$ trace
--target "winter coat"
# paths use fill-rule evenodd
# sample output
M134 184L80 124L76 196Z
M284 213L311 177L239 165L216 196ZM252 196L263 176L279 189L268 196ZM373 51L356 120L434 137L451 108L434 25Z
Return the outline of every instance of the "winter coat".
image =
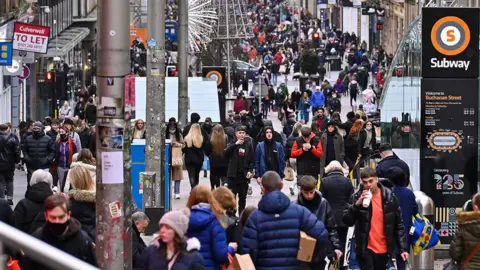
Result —
M402 212L402 216L404 227L408 229L412 227L412 217L418 213L418 207L414 193L409 188L402 186L393 186L393 193L397 198L400 208ZM410 248L410 243L412 243L412 237L409 233L406 236L406 246Z
M44 212L44 200L53 194L51 187L46 182L41 182L31 186L26 190L25 194L25 198L19 201L15 207L14 211L15 215L15 227L20 230L26 233L30 234L43 225L45 219L38 219L39 223L34 222L36 219L37 215L41 215L43 218Z
M333 87L334 90L338 93L339 93L339 94L344 92L345 90L345 88L342 82L341 81L336 83L335 83Z
M72 113L71 107L69 106L65 108L66 107L62 106L59 111L60 118L62 119L71 117Z
M73 139L72 139L68 137L66 142L62 142L59 138L56 142L56 149L55 158L52 168L53 166L53 172L56 171L57 166L58 167L65 168L69 168L71 163L72 163L73 156L74 154L79 152L79 150ZM60 164L60 159L62 158L63 154L67 155L64 157L66 161L66 164ZM62 144L66 144L63 146L67 149L65 153L61 152Z
M243 172L246 178L247 172L253 173L255 166L255 154L251 140L251 139L246 137L243 145L236 145L234 141L228 145L225 151L225 156L229 159L229 164L227 172L227 176L234 178L237 176L238 168L238 161L239 149L241 148L245 150L244 157Z
M345 154L345 150L343 138L340 134L336 133L334 135L334 142L335 160L339 161L341 165L342 164L344 159ZM322 172L324 169L326 165L327 167L326 160L327 153L328 147L328 141L327 143L328 137L327 139L328 134L327 133L323 133L321 137L322 149L324 153L321 158L321 164Z
M97 107L93 104L89 104L91 103L87 104L85 112L85 118L87 123L90 124L95 124L97 119L97 117L96 113Z
M284 150L285 154L285 160L288 160L291 156L291 152L293 145L295 141L295 140L299 137L290 135L287 139L287 142Z
M56 152L56 148L55 143L49 136L45 135L36 136L34 135L29 135L22 143L22 150L24 155L24 159L28 169L34 171L38 169L49 169L54 160Z
M204 159L205 155L204 148L206 139L204 137L204 142L202 148L197 148L194 144L190 147L186 146L182 149L185 155L185 165L188 166L198 166L202 164L203 164Z
M387 251L389 255L394 256L394 252L397 247L401 253L402 252L407 251L405 229L403 223L401 210L397 199L390 189L387 188L378 183L379 192L381 192L384 220L384 231L387 243ZM348 208L343 212L343 222L348 226L355 226L354 232L356 237L355 250L356 254L363 257L367 251L372 213L372 203L368 208L364 208L362 205L358 206L356 204L363 190L361 189L351 196Z
M243 233L243 248L242 252L250 255L257 270L276 269L295 270L299 269L301 262L297 260L297 256L301 230L317 240L316 248L322 249L330 244L328 237L328 233L323 223L316 218L309 210L297 204L291 203L289 198L280 191L275 191L267 193L263 196L258 205L258 210L254 211L249 217L245 225Z
M376 150L377 147L376 134L375 130L372 127L372 130L368 131L366 129L362 129L359 134L358 145L358 153L360 153L362 154L362 158L365 158L366 150L364 147L367 136L367 132L371 132L372 134L370 143L371 145L371 153Z
M407 187L409 185L410 181L410 172L408 164L407 164L396 155L394 153L394 155L383 158L377 165L376 169L377 175L378 177L382 177L386 178L386 174L388 170L394 167L399 167L405 174L406 179L406 183L403 186Z
M231 242L237 243L238 247L237 249L237 253L242 254L243 247L242 236L245 224L241 222L241 220L237 218L237 219L234 223L227 227L226 231L227 235L227 242L229 243L233 243Z
M229 247L226 238L226 234L225 230L217 218L210 209L210 205L205 203L201 203L192 207L188 229L186 235L190 238L195 237L200 241L201 245L200 252L205 262L205 269L209 269L213 270L217 269L221 269L221 264L228 264L228 253L233 254L233 249Z
M20 145L18 141L15 136L10 136L10 134L4 133L0 133L0 171L15 171L15 164L20 163L21 153Z
M171 169L172 176L172 180L182 180L183 178L183 166L172 166ZM172 135L168 134L169 139L170 137L172 148L173 146L174 148L173 143L177 142L178 143L185 144L183 138L183 137L180 133L179 135L180 137L178 141L177 140L175 135ZM170 159L172 158L170 154Z
M313 147L308 151L303 151L303 145L305 142L302 137L297 137L292 147L291 154L291 158L296 158L297 162L297 175L310 175L316 178L320 174L321 170L320 165L320 160L323 155L323 151L321 142L319 138L312 133L310 136L310 143Z
M96 166L94 165L87 164L80 161L76 162L71 163L70 168L71 169L75 168L76 167L82 167L86 168L89 172L91 177L94 184L96 184ZM71 188L71 182L70 184L71 179L70 170L69 170L66 177L64 188L64 192L67 193Z
M79 137L81 144L84 148L88 147L90 139L90 136L91 130L89 127L85 127L78 130ZM82 148L78 149L81 150L81 149Z
M295 118L287 118L287 120L284 126L282 131L283 133L286 137L290 136L293 130L293 126L297 123L296 122Z
M147 246L146 245L142 238L140 233L137 228L134 222L132 222L132 259L133 263L132 264L135 270L136 269L135 267L139 261Z
M312 107L316 107L315 108L319 107L323 107L325 104L325 97L322 91L314 91L311 98L311 103Z
M236 98L234 102L234 107L233 111L237 114L238 114L242 111L246 111L247 110L246 101L244 98Z
M95 239L96 233L96 211L95 198L96 196L95 191L81 190L74 189L68 192L68 196L70 200L71 208L71 216L80 222L82 230L86 232L90 237L91 239Z
M215 176L226 176L228 168L228 160L225 155L225 151L221 154L214 152L211 146L211 145L210 141L207 145L206 154L209 158L210 162L210 172ZM226 136L225 140L228 144L228 140Z
M458 224L458 228L450 244L450 257L454 260L463 263L467 258L476 246L480 241L480 211L474 211L472 212L461 212L457 214L456 219ZM467 270L473 270L480 269L480 252L478 251L473 256L469 262L467 262L464 269Z
M206 269L204 260L198 251L201 247L200 242L195 238L190 238L183 247L175 261L170 269L168 267L169 262L166 258L161 255L160 250L159 252L159 248L166 245L159 240L158 239L158 243L147 247L142 254L140 259L134 266L133 270L155 270L159 269L180 270L202 270Z
M265 148L265 142L262 142L257 145L255 153L256 156L255 161L255 172L257 177L262 177L267 171L266 163ZM283 147L280 143L276 142L271 142L275 144L274 148L277 153L277 163L278 167L276 172L279 174L282 179L286 176L284 175L285 165L285 156Z
M311 106L311 101L309 97L305 102L305 99L303 98L302 97L299 101L298 106L298 110L301 111L307 111Z
M334 171L329 173L321 180L320 191L324 199L328 201L331 207L335 217L337 227L348 227L344 224L342 216L344 211L348 208L348 203L351 196L354 192L354 188L351 181L343 175L343 172L338 171Z
M81 260L94 266L97 266L97 263L94 244L90 238L80 227L80 223L74 218L70 218L69 224L67 230L59 237L55 235L45 227L42 227L35 231L32 236L37 238L52 246L61 250ZM49 270L49 267L33 260L30 260L29 257L24 257L22 261L22 270Z

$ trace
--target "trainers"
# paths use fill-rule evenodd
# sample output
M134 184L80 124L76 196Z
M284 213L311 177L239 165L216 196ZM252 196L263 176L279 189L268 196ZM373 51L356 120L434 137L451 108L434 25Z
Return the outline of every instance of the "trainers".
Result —
M250 197L253 193L253 191L251 185L249 183L248 191L247 193Z
M174 197L176 199L180 199L180 195L179 194L175 194Z
M204 171L204 176L202 177L207 178L207 171Z
M294 196L295 194L293 187L289 187L290 193L290 195Z

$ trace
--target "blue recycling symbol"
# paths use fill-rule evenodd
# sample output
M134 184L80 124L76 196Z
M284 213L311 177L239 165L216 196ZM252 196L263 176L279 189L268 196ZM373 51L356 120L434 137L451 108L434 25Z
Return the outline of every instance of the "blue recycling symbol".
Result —
M155 39L151 38L152 39L149 39L147 43L148 47L155 47L157 45L157 41Z

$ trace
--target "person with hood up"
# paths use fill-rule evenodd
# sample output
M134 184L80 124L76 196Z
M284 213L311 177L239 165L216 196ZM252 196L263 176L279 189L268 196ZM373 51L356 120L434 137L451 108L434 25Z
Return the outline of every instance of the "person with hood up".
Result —
M198 124L201 118L199 114L194 112L195 113L191 113L190 118L190 123L185 126L182 133L183 138L185 138L189 132L192 125L197 124ZM206 131L202 128L201 129L202 135L204 138L208 138L208 135Z
M345 92L345 88L343 82L341 78L338 78L336 82L333 87L333 88L336 92L337 93L341 95Z
M43 225L44 221L39 219L39 223L35 222L38 215L43 217L44 211L44 200L53 194L52 188L53 186L53 176L48 172L40 169L33 172L30 182L30 187L26 190L24 198L18 202L14 209L15 219L15 226L17 229L29 234L33 233L37 229Z
M330 244L328 237L328 233L323 223L313 214L307 209L297 204L291 203L290 199L281 191L283 186L282 180L276 172L270 171L263 175L261 186L265 194L258 203L258 209L250 215L244 227L242 243L243 246L242 253L249 254L257 270L278 269L301 269L302 264L297 258L301 231L305 232L309 236L317 240L316 245L319 252Z
M327 166L333 161L335 160L343 164L344 159L345 155L345 149L343 137L338 133L335 123L329 121L326 132L322 134L321 139L322 145L322 149L324 154L321 159L321 164L320 164L322 171Z
M337 227L335 219L335 216L329 203L322 195L322 193L316 190L317 182L318 180L308 175L302 177L299 181L300 191L297 200L293 202L306 208L317 217L317 219L323 223L328 233L330 244L327 249L329 252L329 260L340 260L343 254L337 231ZM310 264L311 269L325 269L326 264L325 257L321 254L318 256L314 256L314 258Z
M321 174L320 162L323 155L323 150L321 140L313 133L311 128L307 126L303 126L300 131L301 136L296 139L292 147L291 154L291 158L296 158L297 164L297 179L301 179L301 176L306 175L310 175L317 179L320 172Z
M55 142L49 136L45 135L43 129L43 125L38 121L33 124L33 134L26 137L22 142L22 151L24 156L23 158L27 167L27 189L33 172L38 169L49 170L55 158L56 154L56 149Z
M245 137L246 129L244 126L238 126L235 131L236 141L229 143L225 151L225 156L229 161L227 173L228 181L228 188L232 190L233 194L238 195L238 212L241 213L245 207L246 203L246 199L249 187L249 181L254 176L253 171L255 167L255 154L251 140L249 137Z
M345 247L347 238L348 228L344 223L342 219L343 213L348 207L348 203L351 196L354 192L354 188L350 179L345 176L342 165L337 161L332 161L325 169L326 177L322 178L320 186L320 191L324 199L328 201L332 208L333 214L334 214L337 227L337 232L342 253L345 253Z
M134 266L133 270L154 270L158 269L181 270L199 270L208 269L203 258L198 251L202 248L198 239L194 238L187 239L185 236L189 227L190 210L187 208L182 210L170 211L163 215L159 222L160 229L158 237L152 241L154 243L146 248L138 261Z
M365 102L370 101L370 103L375 103L376 95L376 93L374 89L372 84L369 84L367 88L363 91L362 90L363 100Z
M33 236L56 248L90 264L93 266L97 266L94 244L88 235L81 229L81 225L75 218L71 217L70 204L67 198L61 195L51 195L44 201L44 214L46 222L43 226L35 231L32 236ZM52 268L48 266L30 259L28 255L22 259L22 269L31 270L47 270Z
M291 99L293 103L295 106L295 108L298 108L298 105L300 100L302 96L302 94L299 90L298 87L295 87L293 92L291 94Z
M317 87L315 91L313 93L311 99L312 113L314 114L319 110L317 109L321 108L325 106L325 97L323 91L319 88L321 87Z
M286 163L285 162L285 157L283 145L273 140L273 127L269 126L265 128L265 140L257 145L255 153L256 154L255 165L255 170L257 181L260 185L262 175L268 171L274 171L278 173L282 179L285 177L284 172Z
M473 211L469 211L461 212L456 215L456 219L458 224L458 228L450 244L449 251L450 257L454 260L458 262L463 266L461 269L472 270L480 269L480 252L472 253L478 246L480 242L480 193L476 193L472 198ZM468 262L467 258L472 255L471 259Z
M96 112L97 108L92 97L89 97L87 105L85 111L85 118L86 122L90 125L95 125L96 123L97 117Z
M70 166L70 170L68 172L66 176L63 192L68 193L68 192L71 188L71 170L74 168L79 167L83 167L87 169L89 173L92 180L93 185L97 184L96 183L96 161L92 153L89 149L83 149L78 153L77 158L77 160L72 162Z
M220 221L220 217L222 209L213 196L211 190L206 186L196 186L192 191L189 197L186 205L191 211L191 213L188 228L186 235L191 238L194 237L198 239L201 244L200 253L205 262L205 270L220 270L221 266L229 263L228 254L233 255L237 248L236 244L232 243L229 245L226 238L226 232Z

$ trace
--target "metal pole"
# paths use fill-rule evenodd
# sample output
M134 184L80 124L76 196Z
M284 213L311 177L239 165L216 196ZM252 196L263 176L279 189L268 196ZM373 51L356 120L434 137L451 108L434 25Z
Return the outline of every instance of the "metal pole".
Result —
M188 120L188 45L188 0L179 0L179 19L178 52L178 77L179 82L178 87L178 121L180 126L183 127L187 124Z
M146 133L146 171L155 173L158 181L155 187L153 206L160 208L165 205L165 199L163 195L165 169L164 165L165 157L165 74L166 70L165 65L165 15L166 1L148 1L148 33L149 37L148 46L147 94Z
M231 89L231 71L230 46L230 42L229 23L229 6L228 4L229 0L226 0L225 3L226 29L227 49L226 47L227 53L227 72L228 92L230 96L232 96Z
M261 107L262 103L262 97L261 80L263 80L262 75L259 74L258 77L258 114L262 113Z
M107 270L132 269L131 244L131 212L132 208L131 189L131 173L130 142L131 124L130 119L125 119L124 113L125 85L125 76L130 73L129 21L129 0L103 0L98 2L98 37L97 72L99 87L97 111L97 166L96 179L97 183L96 192L96 252L99 268Z

